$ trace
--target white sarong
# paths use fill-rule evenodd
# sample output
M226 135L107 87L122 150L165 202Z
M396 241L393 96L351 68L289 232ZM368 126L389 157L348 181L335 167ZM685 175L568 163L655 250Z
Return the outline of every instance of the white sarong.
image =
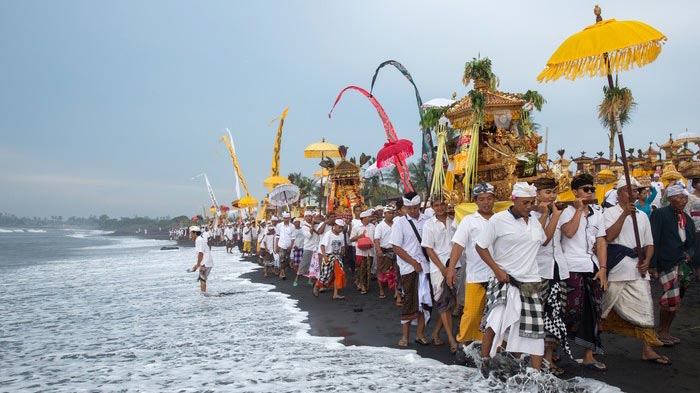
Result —
M529 338L520 336L520 322L522 303L520 296L520 290L513 285L508 285L505 305L501 304L495 306L486 318L486 328L490 328L495 331L495 335L490 352L491 357L495 356L498 348L507 335L507 350L510 352L516 352L542 356L544 353L544 339Z
M635 326L643 328L654 328L655 324L654 319L654 311L650 285L648 280L638 279L639 280L625 281L609 282L607 291L603 293L601 306L602 318L605 319L612 310L624 320Z

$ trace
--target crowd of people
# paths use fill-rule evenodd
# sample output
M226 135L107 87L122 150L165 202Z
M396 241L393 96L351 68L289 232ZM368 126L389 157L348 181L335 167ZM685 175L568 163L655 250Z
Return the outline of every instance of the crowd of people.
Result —
M681 344L672 334L672 322L691 278L698 275L700 215L700 181L694 182L692 195L681 183L650 192L632 177L629 186L623 177L618 181L613 198L606 198L605 208L592 201L596 188L593 177L587 174L575 175L570 185L576 199L568 204L557 203L555 180L543 178L532 184L520 182L513 186L511 208L494 213L495 189L490 183L477 183L471 192L477 211L464 216L457 226L454 208L438 197L426 203L414 192L389 205L371 208L355 205L352 217L327 215L308 210L295 219L287 211L258 223L252 220L226 227L220 235L229 253L237 244L244 256L256 257L265 277L275 276L284 281L292 273L294 286L309 285L315 297L332 290L332 299L342 301L351 276L356 290L362 295L373 293L372 282L376 281L376 295L383 299L391 295L400 311L401 332L398 347L409 347L412 326L416 326L413 341L420 345L443 345L442 336L447 338L452 353L472 342L481 343L482 369L488 372L491 357L504 350L518 357L525 353L534 369L548 368L556 376L564 372L555 364L561 356L571 356L570 344L581 347L583 354L582 366L603 372L608 366L597 359L604 349L601 332L630 336L639 340L642 360L669 366L672 361L654 348ZM189 229L196 240L198 261L193 270L200 270L200 281L205 283L212 265L210 253L202 250L210 236L197 227ZM664 291L660 299L653 299L649 282L658 279ZM435 309L436 319L429 337L425 330ZM661 316L656 322L653 302L658 301Z

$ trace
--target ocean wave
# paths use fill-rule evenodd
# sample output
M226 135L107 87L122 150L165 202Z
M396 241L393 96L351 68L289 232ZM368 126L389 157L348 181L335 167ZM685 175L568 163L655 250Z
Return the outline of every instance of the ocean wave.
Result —
M81 239L91 237L103 236L108 235L114 233L113 231L95 230L82 230L70 229L66 229L66 231L74 232L66 235L66 237L78 238Z
M209 282L210 297L200 297L196 274L184 273L195 261L194 249L184 249L163 253L122 252L100 253L88 260L69 260L61 264L40 265L19 272L10 270L0 297L0 304L22 304L22 312L4 312L3 326L8 328L1 342L10 357L2 372L4 389L9 391L44 390L67 392L87 390L110 391L204 391L286 392L334 390L345 391L500 392L505 388L481 377L473 368L445 365L435 360L421 357L415 351L380 347L346 346L341 344L342 337L320 337L309 334L308 313L299 309L297 300L273 290L274 286L241 278L242 274L261 269L219 248L213 248L215 263ZM125 238L117 246L152 244L150 240ZM581 381L601 387L600 391L618 391L612 387L592 381ZM54 280L57 275L76 271L68 280ZM509 386L505 391L523 391L517 386Z

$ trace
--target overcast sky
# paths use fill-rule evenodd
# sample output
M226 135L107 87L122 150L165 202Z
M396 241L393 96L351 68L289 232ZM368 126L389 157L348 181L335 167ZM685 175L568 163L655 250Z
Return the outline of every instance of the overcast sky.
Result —
M491 58L503 92L537 90L549 101L534 120L549 130L549 154L563 146L568 156L607 150L606 133L595 116L605 82L604 78L537 84L536 77L563 39L594 22L593 2L581 1L244 1L2 1L0 10L0 211L28 216L108 214L112 216L196 214L209 203L203 180L190 177L206 171L221 204L235 199L233 169L224 145L217 143L227 126L232 131L241 165L253 196L260 200L266 193L261 181L269 175L276 125L267 124L289 106L281 155L281 174L299 171L311 176L319 160L303 158L303 147L325 136L330 142L350 146L349 155L376 154L386 138L380 121L371 104L357 93L348 91L329 121L327 114L341 88L353 84L368 88L376 65L387 59L399 60L412 74L424 101L437 97L464 96L469 89L460 83L465 62L479 55ZM642 20L666 34L669 39L655 63L620 75L620 84L631 88L639 105L624 133L628 147L646 148L651 140L660 143L686 129L698 131L698 56L700 1L601 1L604 18ZM419 152L418 112L412 87L394 68L385 68L378 79L375 95L384 106L400 137L412 139Z

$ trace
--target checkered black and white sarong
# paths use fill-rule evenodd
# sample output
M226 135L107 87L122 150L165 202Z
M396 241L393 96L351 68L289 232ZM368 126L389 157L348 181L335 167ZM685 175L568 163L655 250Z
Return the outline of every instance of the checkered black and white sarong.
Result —
M555 281L551 281L549 286L545 300L544 309L544 325L546 332L555 338L563 347L569 357L573 359L567 337L567 330L566 325L562 317L567 298L566 291L562 289L562 283Z
M545 338L544 313L544 308L541 296L543 284L539 282L533 283L522 283L518 282L511 277L509 284L503 283L492 277L489 282L486 293L486 307L483 319L481 325L481 330L484 331L486 327L486 318L495 307L499 305L506 305L508 285L512 285L520 290L520 299L522 305L519 326L519 336L528 338L541 339Z

